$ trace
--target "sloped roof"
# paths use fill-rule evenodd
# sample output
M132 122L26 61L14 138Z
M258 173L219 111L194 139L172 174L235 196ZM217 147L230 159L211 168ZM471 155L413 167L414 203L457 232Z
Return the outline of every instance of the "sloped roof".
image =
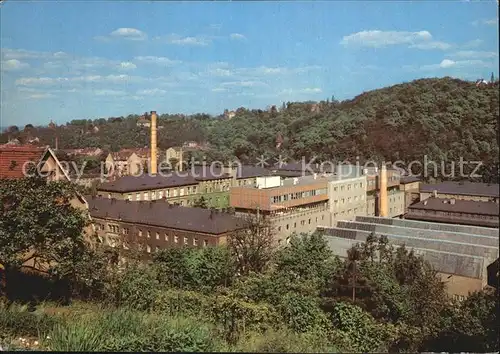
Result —
M30 145L6 145L0 145L0 178L24 178L23 166L26 170L30 161L38 164L47 151L47 148Z
M492 184L472 182L454 182L449 181L436 184L427 184L421 185L420 190L422 192L431 193L435 190L438 193L444 194L467 195L473 196L494 197L499 198L499 184Z
M475 214L497 216L499 212L499 204L494 202L487 202L455 199L454 204L450 204L450 200L441 198L429 198L407 207L411 210L430 210L451 212L458 213L470 213Z
M244 228L244 220L227 213L213 211L208 209L183 207L174 205L162 200L152 201L148 202L142 201L134 201L120 200L94 197L88 199L89 209L90 215L95 218L108 219L136 224L140 224L182 230L197 232L207 234L218 235Z

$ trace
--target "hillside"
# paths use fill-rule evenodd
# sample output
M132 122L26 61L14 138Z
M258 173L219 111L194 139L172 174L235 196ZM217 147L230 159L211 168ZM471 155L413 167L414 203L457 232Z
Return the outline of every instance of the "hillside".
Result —
M299 160L304 156L309 159L316 155L318 160L345 159L355 162L358 155L361 160L378 159L411 161L416 160L423 161L424 155L438 163L442 160L459 162L460 156L465 161L482 161L486 165L493 166L499 159L498 130L499 104L499 82L492 85L476 87L475 83L446 77L438 79L422 79L364 93L351 100L341 102L329 101L298 103L287 103L277 109L257 110L237 109L235 117L230 120L206 115L187 116L161 115L159 124L165 127L159 131L159 145L161 149L188 140L209 141L214 148L213 158L230 158L235 156L245 161L251 161L262 154L273 155L280 154ZM126 117L88 121L74 121L66 126L57 128L59 136L59 147L66 148L98 146L113 150L124 147L143 147L149 143L149 129L136 126L137 114ZM15 133L10 136L31 134L39 137L42 143L53 145L54 132L46 128L34 128L24 132ZM284 140L279 152L275 148L278 133ZM0 142L7 139L6 134L2 134Z

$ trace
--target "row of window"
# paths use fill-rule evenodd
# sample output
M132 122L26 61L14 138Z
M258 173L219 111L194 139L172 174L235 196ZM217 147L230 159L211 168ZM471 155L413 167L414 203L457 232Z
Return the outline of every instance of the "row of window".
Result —
M282 195L270 197L271 203L276 203L305 198L313 196L327 194L327 189L319 189L315 190L305 191L303 192L289 193Z
M334 187L334 192L337 192L338 190L338 188L340 188L340 191L344 191L345 188L347 191L351 190L351 184L347 184L346 186L342 185L340 187ZM363 183L361 182L359 183L354 183L352 184L352 188L363 188Z
M306 220L301 220L300 223L302 226L306 225ZM285 228L288 230L290 229L290 224L286 224ZM280 225L278 228L278 232L280 232L282 231L282 227ZM311 219L309 218L307 222L307 224L311 225ZM294 228L298 227L297 226L297 222L294 222L293 227ZM324 220L324 215L322 215L321 218L321 220ZM315 218L316 224L318 221L318 217Z
M195 194L197 193L197 186L193 186L191 187L181 188L172 190L172 194L170 189L155 191L146 191L142 192L143 198L142 200L149 200L149 196L151 193L151 200L162 199L164 196L165 198L174 197ZM135 195L135 200L137 201L141 200L141 192L137 192ZM134 196L130 192L127 196L128 200L132 201ZM108 198L111 198L111 194L108 194Z
M354 202L357 202L359 200L364 200L365 198L364 194L359 196L354 196L354 198L348 197L347 199L347 203L351 203L354 199ZM340 204L345 204L346 201L345 198L341 198L340 200ZM337 205L339 204L339 200L334 200L334 204Z
M387 179L390 182L394 182L399 180L399 177L397 176L388 176ZM369 179L368 182L368 186L372 186L376 185L376 179Z
M120 226L113 224L108 224L108 229L109 231L117 234L120 233ZM123 235L130 235L130 229L124 227L122 230ZM197 238L192 238L192 246L198 246L199 243ZM179 244L179 236L174 235L173 239L174 243ZM164 241L169 242L169 235L166 233L163 235ZM184 237L183 240L185 245L189 244L189 237ZM146 238L150 239L152 235L149 229L146 233ZM104 226L101 224L96 224L97 229L104 230ZM160 240L160 233L155 231L155 236L156 240ZM140 229L138 229L138 236L141 237L143 236L143 231ZM203 242L203 246L207 246L209 241L205 240Z

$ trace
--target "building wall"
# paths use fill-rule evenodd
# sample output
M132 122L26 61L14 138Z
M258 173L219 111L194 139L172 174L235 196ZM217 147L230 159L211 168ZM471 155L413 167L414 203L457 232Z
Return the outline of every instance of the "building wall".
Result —
M122 200L127 199L132 201L151 200L155 200L164 198L172 203L177 203L184 206L190 206L203 195L209 207L221 208L225 208L229 207L229 190L234 180L230 178L216 180L202 181L197 184L172 187L168 188L154 189L139 191L120 193L122 192L116 192L98 191L98 196L109 198L121 199Z
M269 210L275 210L299 206L328 200L328 193L326 180L321 182L301 185L290 185L273 188L264 189L260 189L248 187L237 187L231 188L230 195L230 206L235 208Z
M366 193L367 185L367 176L362 176L360 177L352 178L335 181L329 181L328 186L330 220L329 225L334 226L338 220L354 220L357 215L366 215L367 207L367 197Z
M483 289L485 285L483 279L465 277L463 276L455 275L444 273L438 273L438 275L445 285L446 291L450 296L455 298L462 299L466 298L470 293L475 291L479 291Z
M316 229L317 225L328 225L330 221L330 214L327 201L310 205L306 205L296 208L281 212L265 213L261 214L263 218L268 218L271 222L274 228L278 242L283 242L294 232L298 234L303 233L311 233L317 230ZM237 212L237 215L244 215L248 212Z
M102 241L112 247L118 247L126 249L134 247L136 245L142 245L143 249L148 253L161 249L185 246L196 247L201 247L212 246L225 243L227 234L218 235L214 235L183 230L179 230L145 225L127 223L114 220L109 220L98 218L93 218L93 222L98 236Z
M394 170L387 170L387 186L388 188L398 186L399 189L400 181L400 173ZM370 191L374 191L379 189L380 182L379 181L379 176L377 175L367 175L367 192Z
M388 190L388 217L394 218L400 216L404 214L405 206L405 193L395 188L393 188ZM378 205L379 201L377 196L372 192L367 196L366 213L367 216L378 216Z

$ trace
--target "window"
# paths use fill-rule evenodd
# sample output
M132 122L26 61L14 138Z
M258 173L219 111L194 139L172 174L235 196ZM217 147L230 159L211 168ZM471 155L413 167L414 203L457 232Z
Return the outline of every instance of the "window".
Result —
M198 245L198 240L199 239L195 238L193 240L193 245L196 246Z
M278 232L282 231L281 230L281 226L278 227Z
M177 243L178 243L179 239L178 241L178 237L176 234L174 237L174 242Z
M156 232L156 239L159 240L160 238L160 236L158 232Z
M193 194L194 194L198 191L197 190L196 186L193 186L192 189Z
M294 224L294 228L296 228L296 221Z
M159 251L159 247L157 246L155 246L155 252L158 252Z
M165 234L164 236L164 240L168 242L169 240L168 234Z
M351 197L348 197L348 203L351 203Z
M170 190L165 190L165 197L167 197L167 199L170 195Z
M177 189L174 189L173 192L173 196L176 197L177 197Z
M324 215L322 215L322 220L324 220Z
M311 219L308 219L308 224L311 224Z
M150 238L151 237L151 233L148 229L147 234L147 238Z
M191 187L187 187L186 195L189 195L191 191Z
M108 199L111 199L111 195L112 194L108 193Z
M351 184L348 184L347 186L347 190L350 190L351 188Z
M337 192L338 187L334 187L334 191Z
M179 195L182 196L184 196L184 188L180 188L179 194L180 193Z
M287 223L286 227L287 231L289 229L289 225Z
M188 243L188 238L186 237L184 237L184 244L187 245Z
M127 196L127 200L132 201L132 194L128 194Z
M301 225L305 225L305 220L301 220Z
M151 194L151 200L156 200L156 191L152 191Z
M138 236L141 237L142 237L143 234L141 229L139 229L138 232Z
M146 249L149 254L151 252L151 248L150 245L148 245L147 244Z
M123 234L126 235L130 234L129 233L129 228L124 228L123 230Z
M136 193L136 201L139 201L140 199L140 193Z
M163 197L163 191L161 190L159 191L158 192L158 199L162 199Z
M149 197L148 192L144 192L143 195L143 199L145 200L149 200Z
M344 204L345 203L345 199L343 197L341 200L341 204Z
M208 241L206 240L202 241L204 242L203 246L205 247L208 246Z

